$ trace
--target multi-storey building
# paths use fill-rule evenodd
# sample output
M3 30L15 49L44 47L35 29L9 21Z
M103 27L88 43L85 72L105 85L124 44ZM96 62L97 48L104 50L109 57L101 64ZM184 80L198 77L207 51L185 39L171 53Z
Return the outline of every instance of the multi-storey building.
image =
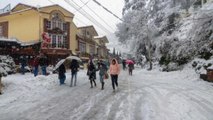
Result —
M71 53L76 50L77 46L76 36L77 32L77 28L73 22L73 20L74 14L73 14L62 7L58 5L54 5L37 8L35 7L23 4L17 4L13 9L1 14L0 15L0 37L3 37L9 39L16 39L22 42L31 42L36 41L36 42L40 41L42 45L41 46L40 52L42 52L47 55L50 61L50 63L55 63L57 58L63 58L67 56ZM27 56L27 51L26 54Z

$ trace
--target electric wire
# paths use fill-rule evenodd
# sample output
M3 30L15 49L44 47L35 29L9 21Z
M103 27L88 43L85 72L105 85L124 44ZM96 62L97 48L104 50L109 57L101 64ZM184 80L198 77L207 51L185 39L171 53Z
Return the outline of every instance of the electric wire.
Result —
M114 31L115 31L114 28L113 28L101 17L93 10L87 5L86 4L87 9L88 7L90 11L91 9L92 13L93 13L100 19L110 28ZM83 3L85 3L81 0L79 0Z

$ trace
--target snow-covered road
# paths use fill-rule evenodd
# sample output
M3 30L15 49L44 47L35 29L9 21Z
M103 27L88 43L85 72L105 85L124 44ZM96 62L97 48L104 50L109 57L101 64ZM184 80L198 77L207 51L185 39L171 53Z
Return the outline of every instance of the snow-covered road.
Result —
M57 75L51 75L47 77L40 76L33 78L31 74L24 75L24 80L22 75L13 75L6 78L2 81L6 84L6 89L4 95L0 96L0 120L213 120L213 84L199 80L199 76L195 74L193 70L190 69L182 71L171 72L167 73L165 72L141 70L137 67L132 76L128 76L127 71L122 71L119 77L119 89L114 93L113 93L110 80L105 80L106 82L105 90L100 90L100 84L99 80L95 80L98 84L97 88L90 89L89 82L85 71L82 71L78 74L79 78L77 86L71 88L69 87L70 73L67 73L67 85L63 86L58 85Z

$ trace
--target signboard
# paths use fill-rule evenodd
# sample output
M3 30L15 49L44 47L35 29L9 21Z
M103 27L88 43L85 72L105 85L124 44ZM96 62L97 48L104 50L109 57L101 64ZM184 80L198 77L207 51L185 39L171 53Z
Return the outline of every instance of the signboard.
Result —
M43 40L41 45L43 45L40 47L44 48L48 48L51 41L51 38L50 38L48 33L44 32L42 35L42 38Z

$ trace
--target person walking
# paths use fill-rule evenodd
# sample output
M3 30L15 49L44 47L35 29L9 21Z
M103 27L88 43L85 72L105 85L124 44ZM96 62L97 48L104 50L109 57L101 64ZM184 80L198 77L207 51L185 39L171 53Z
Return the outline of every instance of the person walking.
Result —
M126 62L123 58L122 64L123 66L123 70L127 69L126 68Z
M88 68L87 75L89 76L90 84L91 84L91 88L93 88L93 82L95 87L96 87L96 81L95 83L96 75L96 69L95 65L91 59L88 64Z
M41 57L39 60L39 64L41 68L42 72L42 75L47 75L46 68L48 66L48 62L47 58L43 53Z
M60 85L66 84L64 83L66 79L66 74L65 76L66 70L64 64L63 64L59 66L58 71L58 77L60 81Z
M99 67L99 73L101 85L102 85L101 90L105 89L104 88L104 83L105 85L104 81L104 77L107 71L107 66L101 61L100 60Z
M132 74L134 67L134 63L129 63L128 68L129 66L129 75L133 76L132 75Z
M77 74L79 66L79 65L78 61L74 59L74 60L71 61L70 70L71 68L71 76L72 74L70 86L71 88L73 85L73 78L75 77L74 87L75 85L76 87L77 78Z
M21 68L21 72L24 76L25 72L25 68L27 65L27 61L25 56L21 56L20 58Z
M116 58L112 59L110 67L110 72L112 84L113 90L114 93L115 91L115 84L118 89L118 76L120 72L120 67L116 59L114 59Z
M35 57L33 62L34 70L33 72L35 77L38 75L38 71L39 61L39 57L37 57L39 56Z

